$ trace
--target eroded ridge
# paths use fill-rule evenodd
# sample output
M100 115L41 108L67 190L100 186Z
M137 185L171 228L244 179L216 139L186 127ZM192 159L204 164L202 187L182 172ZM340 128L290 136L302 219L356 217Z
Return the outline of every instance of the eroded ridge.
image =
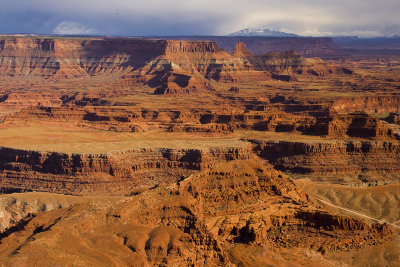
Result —
M264 248L266 255L258 260L275 265L280 258L268 256L276 255L288 248L300 248L285 260L279 263L283 265L289 262L316 264L318 259L306 257L305 250L311 248L326 253L350 250L354 248L362 248L372 243L377 244L390 240L393 234L385 225L369 225L361 221L344 216L335 215L317 208L302 191L298 190L291 180L281 173L253 161L233 161L229 163L221 163L206 171L193 175L177 184L166 187L159 187L115 203L105 204L80 204L64 209L28 217L2 235L0 249L2 263L19 262L23 264L38 263L45 259L48 264L67 259L69 263L105 265L156 264L194 264L200 266L236 264L246 264L258 248Z

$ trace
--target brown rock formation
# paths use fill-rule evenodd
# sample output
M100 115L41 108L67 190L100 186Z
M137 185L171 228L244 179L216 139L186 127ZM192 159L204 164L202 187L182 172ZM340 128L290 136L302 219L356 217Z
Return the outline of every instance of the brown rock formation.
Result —
M278 110L274 112L267 110L274 107L270 104L263 106L256 106L248 105L248 109L256 109L257 113L251 114L240 114L234 115L230 114L205 112L195 112L191 113L186 111L170 109L127 109L119 107L110 107L107 101L99 99L82 98L82 100L74 100L67 103L81 104L81 107L68 107L64 106L60 107L36 107L26 108L11 116L4 117L6 122L15 122L27 120L34 121L40 120L57 121L75 121L88 126L98 129L125 132L129 132L138 126L145 130L151 128L155 128L170 131L199 132L231 132L239 129L243 129L265 131L284 131L288 132L305 131L310 128L315 124L315 119L304 116L300 116L287 113ZM104 106L95 106L101 102ZM85 106L89 103L94 106ZM265 112L261 109L267 109Z
M235 47L235 51L231 54L235 57L249 57L253 55L247 50L245 43L241 42L238 42Z
M278 75L326 75L335 72L319 60L307 60L295 53L276 53L261 57L253 57L246 49L244 43L238 43L236 52L231 56L213 42L205 41L179 41L153 40L126 38L86 39L63 39L3 38L2 43L0 69L0 75L4 78L33 79L62 80L75 78L104 77L116 81L123 79L124 86L130 86L136 84L147 84L155 89L156 94L188 93L207 90L211 89L208 80L212 79L217 81L236 82L243 80L264 80L271 77L271 73Z
M345 137L356 137L367 138L394 139L394 134L392 129L387 126L385 122L383 122L376 118L373 118L362 112L354 113L346 115L336 115L332 117L324 118L319 118L316 122L315 126L313 126L312 132L315 134L321 135Z
M391 95L389 96L372 96L362 97L362 96L354 98L340 98L336 99L329 104L331 112L340 113L349 113L359 111L363 111L369 113L386 113L399 111L400 103L400 96L396 95Z
M264 39L265 46L238 39L235 51L229 54L212 41L179 41L127 38L19 38L2 36L0 40L0 142L0 193L13 193L23 197L27 191L64 193L85 201L20 201L19 197L10 196L0 203L0 229L9 228L0 234L0 265L42 265L43 258L51 265L67 262L73 265L151 265L238 266L271 265L329 266L340 264L324 257L323 253L354 253L346 251L382 243L392 235L387 225L375 225L323 210L311 202L282 171L319 181L355 186L369 186L400 181L400 159L399 94L400 60L373 62L369 60L324 61L318 58L307 58L301 55L330 54L329 40L312 38ZM276 40L282 41L279 52L266 50L254 56L245 47L277 47ZM119 195L120 199L103 199L103 195ZM94 200L81 195L98 195L102 201ZM290 45L299 46L295 52ZM78 151L73 153L52 151Z
M390 123L399 124L400 122L400 113L396 112L391 112L387 118L385 120L389 122Z
M68 208L77 203L87 202L89 201L93 203L106 203L110 201L117 201L123 198L119 196L97 196L87 197L66 195L47 193L32 192L30 193L24 193L4 194L0 195L0 231L3 232L20 221L34 213L47 212L58 209Z
M0 263L7 265L16 262L25 265L32 263L39 264L44 261L48 264L55 264L67 259L68 264L78 264L102 266L110 265L123 266L134 264L171 265L222 266L242 264L244 259L232 251L235 247L245 244L250 248L255 245L278 255L286 248L297 247L327 253L364 247L369 243L379 244L391 238L392 233L385 224L371 226L360 221L318 210L307 198L305 194L298 190L290 180L278 172L264 167L255 162L234 161L229 164L224 163L202 173L193 176L167 188L156 188L115 203L83 203L67 209L63 209L28 217L1 234L0 255ZM301 261L298 257L304 257L300 250L292 250L291 263ZM264 264L269 263L274 260L265 259ZM309 259L310 264L316 263L315 259Z
M219 54L223 51L210 42L196 42L174 41L127 39L90 39L86 40L74 39L42 39L20 38L7 38L2 40L3 48L0 52L3 60L0 64L1 75L24 78L29 77L35 77L39 79L63 79L77 77L100 76L115 74L120 77L133 71L141 73L140 69L149 64L145 69L151 68L152 72L147 74L148 78L144 77L140 79L147 82L163 72L170 76L174 71L170 68L172 65L170 60L171 56L181 59L180 55L195 54L199 57L205 53L214 53ZM190 65L189 72L183 74L194 75ZM158 64L160 66L152 66Z
M254 80L265 80L269 78L286 81L292 81L296 80L295 76L303 75L316 76L322 76L341 73L342 74L352 74L352 72L344 72L342 68L330 66L318 58L308 59L304 58L294 51L286 52L272 52L262 56L251 56L244 50L245 48L243 44L238 44L237 51L232 55L237 57L241 56L241 60L228 59L219 61L218 64L211 64L205 78L226 82L240 82Z
M231 53L235 50L235 45L239 42L245 43L245 44L250 52L255 55L262 55L268 52L282 52L294 50L303 56L308 57L333 58L339 58L343 52L343 48L338 45L330 38L312 38L304 37L300 38L296 37L286 37L282 38L278 37L227 37L211 36L189 37L180 36L178 37L165 37L172 40L208 40L217 43L219 47L221 47L228 52Z
M4 93L0 98L0 116L2 115L6 116L12 114L14 114L24 108L35 106L58 107L62 105L62 102L57 94L45 94L23 93Z
M1 175L0 191L4 193L30 191L41 191L74 194L106 192L119 192L126 193L137 188L148 187L161 182L173 182L196 171L207 168L216 162L251 158L251 151L250 147L222 148L217 147L208 149L136 149L106 154L67 154L52 152L42 152L28 151L6 148L0 148L0 165Z
M351 174L355 176L368 172L392 174L394 182L399 178L396 174L400 172L399 161L399 157L400 145L398 141L341 141L335 140L331 141L319 142L260 141L252 140L256 145L255 150L262 158L266 159L278 169L294 173L305 174L318 174L321 178L326 175ZM375 175L372 183L381 179L379 175Z

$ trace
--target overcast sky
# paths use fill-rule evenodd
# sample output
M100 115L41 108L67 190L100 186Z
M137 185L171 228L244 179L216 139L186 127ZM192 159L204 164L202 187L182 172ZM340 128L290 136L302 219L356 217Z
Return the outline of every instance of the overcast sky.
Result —
M310 36L348 35L373 36L400 34L400 0L245 0L106 0L0 0L0 33L82 34L147 36L154 35L223 35L252 26L261 26L268 28Z

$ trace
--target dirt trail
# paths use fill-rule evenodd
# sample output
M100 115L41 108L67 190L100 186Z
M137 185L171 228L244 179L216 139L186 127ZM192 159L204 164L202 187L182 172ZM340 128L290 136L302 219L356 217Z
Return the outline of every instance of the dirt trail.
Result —
M385 223L399 230L400 230L400 226L396 225L397 222L391 223L388 222L384 220L380 220L369 216L362 213L357 212L340 206L335 205L319 198L312 196L310 196L316 200L321 202L329 206L352 213L365 218L375 221L379 223Z

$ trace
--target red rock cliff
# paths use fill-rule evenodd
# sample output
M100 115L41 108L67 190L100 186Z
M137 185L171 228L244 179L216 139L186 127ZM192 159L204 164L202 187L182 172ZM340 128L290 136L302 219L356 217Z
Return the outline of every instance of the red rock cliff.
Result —
M131 189L146 187L163 182L173 182L196 171L208 167L216 162L251 158L251 147L242 147L220 148L216 147L207 149L136 149L106 154L70 154L51 152L42 152L5 148L0 148L0 191L4 192L35 191L42 191L73 194L122 191L127 192Z

